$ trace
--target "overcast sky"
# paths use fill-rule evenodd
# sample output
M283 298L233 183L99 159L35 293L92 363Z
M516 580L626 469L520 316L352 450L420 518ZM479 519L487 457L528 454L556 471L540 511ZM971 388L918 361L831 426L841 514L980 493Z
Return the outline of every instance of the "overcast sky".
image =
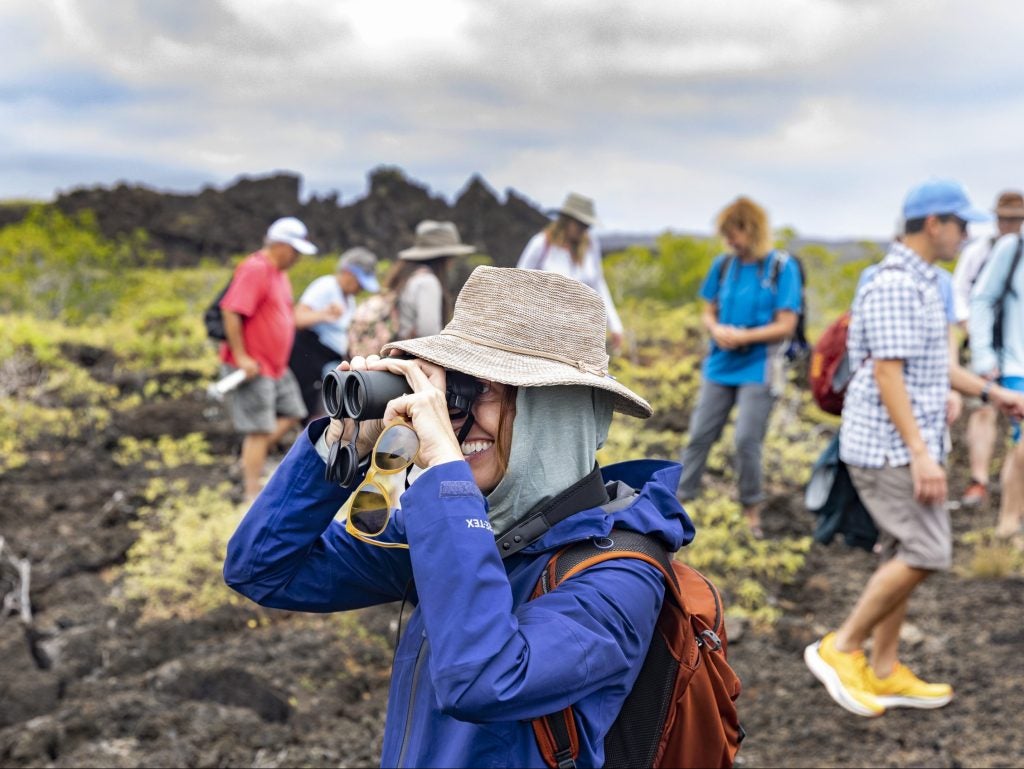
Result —
M1 0L0 8L0 198L47 198L76 186L128 182L183 192L285 169L303 176L303 195L338 191L345 202L365 193L367 170L390 163L451 200L473 173L480 173L500 194L509 186L543 207L556 207L569 189L593 196L604 231L709 231L715 212L741 192L765 204L775 225L793 225L802 235L884 237L891 233L905 189L930 175L960 178L976 201L988 209L999 189L1024 186L1024 12L1018 2L930 0L719 0L713 1L579 0Z

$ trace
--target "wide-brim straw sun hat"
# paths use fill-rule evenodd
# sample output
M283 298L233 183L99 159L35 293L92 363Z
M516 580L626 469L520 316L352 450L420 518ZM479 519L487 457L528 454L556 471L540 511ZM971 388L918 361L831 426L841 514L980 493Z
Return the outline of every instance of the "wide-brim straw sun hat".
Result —
M471 254L477 252L474 246L462 243L456 225L448 221L423 220L417 225L413 246L399 252L399 257L404 260L420 261L445 256L455 256Z
M596 216L595 204L593 199L574 192L569 192L560 208L553 210L556 213L568 216L588 226L594 226L598 224L598 220Z
M383 347L382 356L395 349L474 377L517 387L584 385L608 391L615 397L614 410L644 419L653 413L649 403L607 374L609 358L605 348L606 322L604 303L597 292L574 279L546 271L477 266L456 299L452 319L439 334L391 343Z

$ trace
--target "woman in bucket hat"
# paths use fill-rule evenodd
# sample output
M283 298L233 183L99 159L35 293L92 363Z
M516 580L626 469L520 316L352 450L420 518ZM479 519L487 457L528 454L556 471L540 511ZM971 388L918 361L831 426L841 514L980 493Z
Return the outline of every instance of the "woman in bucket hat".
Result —
M451 311L451 299L448 290L448 269L453 257L473 254L476 250L473 246L462 243L454 222L425 220L417 225L413 246L399 252L399 259L385 280L386 289L396 294L399 313L397 339L405 339L439 333Z
M626 558L602 562L533 601L529 598L552 553L570 543L608 536L614 526L648 534L673 552L693 539L694 527L673 494L681 470L675 463L649 460L597 468L594 454L604 441L614 411L644 419L652 414L648 402L607 375L604 306L598 294L575 280L542 271L478 267L457 297L452 320L439 334L390 344L384 350L400 357L355 359L340 369L387 371L405 376L411 392L389 401L382 423L407 423L417 435L419 475L390 506L378 532L350 535L353 517L362 513L345 489L324 480L324 455L344 445L354 426L325 418L309 425L247 514L229 544L224 577L232 587L265 606L325 613L411 598L416 607L396 651L381 761L384 766L545 766L530 720L574 705L580 745L576 767L604 765L603 740L640 671L665 591L659 572L644 562ZM445 381L457 373L473 378L478 394L468 411L452 416ZM363 421L356 443L360 456L404 428Z
M589 230L598 223L593 200L577 193L569 192L560 209L554 210L558 217L529 241L521 254L517 267L551 271L576 279L589 286L599 293L604 304L607 317L607 325L613 351L621 348L623 327L604 278L600 246L596 236Z

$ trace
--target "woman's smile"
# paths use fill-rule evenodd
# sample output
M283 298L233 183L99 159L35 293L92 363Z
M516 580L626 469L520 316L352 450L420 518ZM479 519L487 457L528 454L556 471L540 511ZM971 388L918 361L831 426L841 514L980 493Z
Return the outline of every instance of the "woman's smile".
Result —
M461 449L464 456L469 460L476 458L482 453L492 449L494 445L494 441L490 439L477 439L473 440L468 440L461 444Z

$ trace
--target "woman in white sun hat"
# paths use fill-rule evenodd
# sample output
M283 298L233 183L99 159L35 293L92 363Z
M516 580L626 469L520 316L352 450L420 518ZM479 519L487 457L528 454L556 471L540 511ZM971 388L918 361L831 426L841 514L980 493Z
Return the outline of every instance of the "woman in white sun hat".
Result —
M648 460L598 468L594 456L607 434L613 411L645 419L652 413L648 402L607 375L604 305L597 293L575 280L544 271L478 267L458 295L452 320L439 334L390 344L383 350L402 357L355 359L338 367L352 380L382 370L405 377L406 393L388 402L382 421L361 421L354 446L361 458L370 455L369 471L349 483L354 493L324 479L324 460L349 447L352 420L318 420L309 425L247 514L229 544L224 577L232 587L265 606L327 613L410 599L415 607L395 654L381 763L385 766L544 766L531 720L574 706L579 742L576 767L604 765L604 739L639 673L666 589L658 569L633 557L602 561L531 601L533 591L553 552L569 544L590 540L609 542L624 529L650 536L664 551L673 552L693 539L694 527L673 494L681 470L676 463ZM413 454L422 471L413 484L381 485L377 479L407 465ZM473 385L469 405L456 409L446 391L460 377ZM383 514L366 529L368 512ZM365 503L374 496L381 509Z
M555 211L557 218L529 241L521 254L517 267L552 271L578 280L598 292L604 304L612 349L616 351L622 347L623 327L604 278L600 247L597 236L589 230L598 223L593 200L577 193L570 192L560 208Z

